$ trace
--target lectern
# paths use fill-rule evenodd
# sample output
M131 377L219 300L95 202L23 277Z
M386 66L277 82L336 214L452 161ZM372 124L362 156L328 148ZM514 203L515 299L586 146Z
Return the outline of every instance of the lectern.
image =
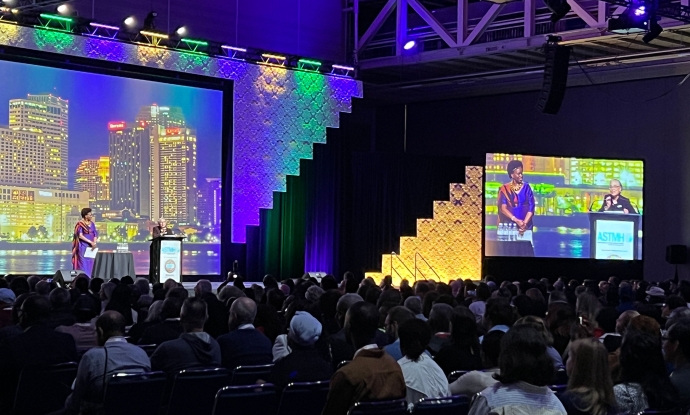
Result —
M630 260L641 259L639 249L639 232L641 229L641 222L642 216L638 214L626 214L622 212L589 212L590 230L590 257L596 259L605 259Z
M152 263L150 269L151 274L149 277L152 283L163 281L170 278L179 283L181 282L182 269L182 242L186 237L172 235L165 235L151 239L151 257Z

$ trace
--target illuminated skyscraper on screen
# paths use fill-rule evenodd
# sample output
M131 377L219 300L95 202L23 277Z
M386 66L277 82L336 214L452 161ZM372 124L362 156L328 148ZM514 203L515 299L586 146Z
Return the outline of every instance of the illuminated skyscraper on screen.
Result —
M221 215L221 197L222 187L220 178L207 178L199 183L200 188L198 193L197 210L198 221L200 222L202 226L216 227L220 225Z
M110 173L110 168L109 157L101 157L98 159L88 159L81 162L75 173L75 190L89 192L89 200L91 207L100 211L104 211L110 209L110 185L109 181Z
M128 209L138 216L150 217L151 211L151 147L150 128L137 125L129 127L122 120L108 123L109 137L109 143L110 209L117 210Z
M68 185L68 142L69 110L68 101L51 94L41 94L37 95L29 95L25 98L9 100L9 129L25 134L36 134L38 149L30 158L38 166L38 170L42 176L39 183L43 188L62 189L67 189ZM20 140L28 137L19 137Z
M137 115L136 124L142 126L148 126L150 133L151 150L150 155L151 176L150 205L152 218L163 217L171 221L183 224L194 224L198 221L196 209L197 199L196 131L187 125L181 108L152 105L142 107Z

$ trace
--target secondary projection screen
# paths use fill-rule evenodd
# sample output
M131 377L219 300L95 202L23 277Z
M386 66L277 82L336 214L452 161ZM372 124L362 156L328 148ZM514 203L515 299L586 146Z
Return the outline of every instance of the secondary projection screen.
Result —
M52 274L58 269L70 269L72 235L82 208L92 207L99 236L99 250L112 251L125 243L133 254L137 275L149 275L149 240L158 218L164 217L175 233L186 236L182 268L184 274L218 274L220 270L221 158L223 109L223 91L5 61L0 61L0 72L6 81L0 89L0 273L33 274Z
M485 210L485 256L575 258L586 258L616 260L642 260L642 242L644 163L640 160L620 160L565 157L549 157L515 154L490 153L486 155Z

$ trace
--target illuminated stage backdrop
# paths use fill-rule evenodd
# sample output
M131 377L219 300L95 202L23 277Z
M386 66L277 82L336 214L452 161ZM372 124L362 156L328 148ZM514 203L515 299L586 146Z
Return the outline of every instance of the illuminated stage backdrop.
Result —
M417 280L432 279L445 282L459 278L481 279L482 262L483 167L469 166L465 168L466 176L465 183L450 183L450 199L446 201L434 201L433 219L417 219L417 237L401 237L400 252L396 255L383 255L382 264L382 273L366 273L378 280L383 275L392 275L394 284L398 285L404 277L411 283Z
M351 97L362 97L362 83L350 78L329 76L318 73L299 71L194 53L155 47L149 45L124 43L103 38L79 36L45 29L23 27L0 21L0 44L15 47L157 68L234 80L233 161L232 242L244 243L246 225L259 225L259 208L271 208L273 191L286 191L286 175L299 175L299 163L301 159L311 159L314 143L326 143L326 128L339 126L339 113L351 111Z

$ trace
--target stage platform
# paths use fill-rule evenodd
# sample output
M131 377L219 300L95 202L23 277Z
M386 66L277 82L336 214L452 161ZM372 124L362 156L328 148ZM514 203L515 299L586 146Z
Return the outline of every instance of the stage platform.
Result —
M194 287L196 286L197 282L183 282L182 284L185 289L190 293L190 297L193 296L194 292ZM214 293L218 293L217 292L218 287L223 283L221 282L211 282L212 288ZM261 282L244 282L245 287L248 288L255 284L260 286L263 287L263 283Z

